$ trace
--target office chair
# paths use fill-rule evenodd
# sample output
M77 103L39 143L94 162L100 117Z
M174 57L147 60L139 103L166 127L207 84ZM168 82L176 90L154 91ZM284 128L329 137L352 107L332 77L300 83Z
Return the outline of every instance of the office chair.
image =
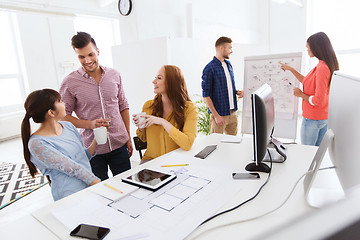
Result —
M142 154L141 150L143 150L147 148L147 143L142 141L141 141L139 137L136 136L134 137L133 138L136 150L138 150L139 151L140 159L142 159Z
M50 175L45 175L45 177L47 178L50 188L51 186L51 180L49 176Z

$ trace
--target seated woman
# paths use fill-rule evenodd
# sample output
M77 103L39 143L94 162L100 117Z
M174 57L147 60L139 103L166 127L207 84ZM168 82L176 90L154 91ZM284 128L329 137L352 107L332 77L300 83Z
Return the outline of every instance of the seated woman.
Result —
M147 142L147 149L142 159L142 163L167 153L180 147L185 150L190 149L196 137L197 127L197 120L198 116L195 104L191 101L187 91L186 84L182 72L177 66L165 65L159 70L157 75L153 81L154 87L154 92L156 95L153 100L150 100L145 103L142 111L146 113L145 117L145 121L140 124L145 127L137 129L137 135L142 141ZM133 114L133 121L139 128L139 118Z
M60 94L54 90L48 89L33 91L27 98L24 105L26 113L21 126L21 131L24 153L24 157L29 169L32 178L37 174L39 169L43 175L50 175L52 196L55 201L81 190L89 186L101 182L92 172L89 161L94 153L97 145L95 139L91 144L88 149L86 149L77 130L71 122L58 122L66 115L64 103L61 100ZM40 128L31 135L30 120L31 117L35 123L40 123Z

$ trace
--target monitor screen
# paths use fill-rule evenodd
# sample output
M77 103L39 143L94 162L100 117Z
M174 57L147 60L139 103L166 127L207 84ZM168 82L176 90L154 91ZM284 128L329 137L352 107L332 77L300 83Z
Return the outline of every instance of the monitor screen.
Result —
M331 129L334 134L334 140L330 143L329 152L330 157L333 163L340 182L345 193L354 187L360 184L360 176L359 172L360 168L360 108L359 104L360 82L360 78L354 77L338 72L334 72L330 86L329 103L328 129Z
M253 140L254 162L247 165L245 169L248 171L269 172L270 170L269 166L262 162L266 154L268 145L271 139L274 126L274 100L271 87L267 84L264 84L251 95L252 109Z
M320 165L327 149L329 149L329 154L343 190L347 195L360 186L360 176L359 172L360 166L359 156L360 136L360 108L358 104L360 88L360 78L352 77L344 74L337 71L333 74L330 87L329 100L328 129L317 151L309 168L309 172L304 179L304 191L305 197L310 205L316 207L321 207L329 203L335 202L342 198L344 193L340 193L337 189L318 189L321 191L314 191L318 188L313 188L312 185L316 177Z

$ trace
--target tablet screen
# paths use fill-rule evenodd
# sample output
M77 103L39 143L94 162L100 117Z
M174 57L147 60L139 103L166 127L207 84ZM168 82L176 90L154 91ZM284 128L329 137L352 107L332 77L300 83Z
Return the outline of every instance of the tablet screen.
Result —
M176 178L176 175L172 175L167 173L164 173L148 169L144 169L134 174L122 179L125 183L126 182L137 185L138 186L147 188L151 190L155 190L159 188L172 180Z

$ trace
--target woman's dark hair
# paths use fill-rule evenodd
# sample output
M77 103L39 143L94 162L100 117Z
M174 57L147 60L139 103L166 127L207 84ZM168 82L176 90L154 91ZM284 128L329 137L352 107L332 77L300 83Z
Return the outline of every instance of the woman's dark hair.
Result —
M45 121L45 117L48 110L50 109L55 111L55 103L61 101L61 96L57 91L50 89L44 89L38 90L33 92L29 94L25 101L24 106L26 113L22 122L21 127L21 134L23 146L23 151L25 160L30 172L31 176L34 177L38 173L37 169L34 164L30 160L30 154L28 144L31 135L30 118L32 118L35 123L41 123Z
M332 75L335 70L339 70L339 64L336 55L329 38L328 37L324 32L319 32L310 36L307 40L309 47L314 56L320 60L324 61L327 65L329 69L331 74L329 83L329 87L330 85Z
M186 84L183 75L181 71L178 67L171 65L165 65L163 66L165 73L165 83L167 95L171 102L173 111L170 118L174 117L176 125L180 131L183 129L184 123L184 117L185 113L184 113L186 101L191 101L187 91ZM152 115L159 117L163 117L163 106L162 101L161 94L157 94L154 99L152 106L153 110Z
M91 42L95 47L97 50L97 47L95 41L91 36L91 35L85 32L77 32L77 34L73 36L71 40L71 44L74 49L76 48L79 49L85 47Z

